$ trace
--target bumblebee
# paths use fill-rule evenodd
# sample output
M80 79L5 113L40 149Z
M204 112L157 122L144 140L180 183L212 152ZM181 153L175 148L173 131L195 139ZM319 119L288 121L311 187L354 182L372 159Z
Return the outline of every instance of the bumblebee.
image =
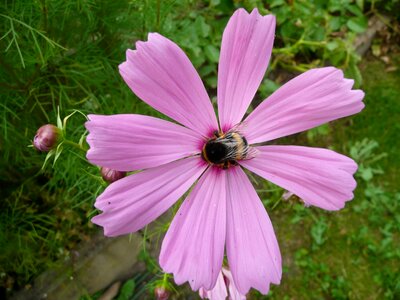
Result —
M201 155L204 160L209 163L220 167L224 169L228 169L231 165L235 166L239 164L236 161L250 158L251 150L245 137L239 133L235 131L230 131L224 134L217 131L214 133L214 137L210 139L204 144Z

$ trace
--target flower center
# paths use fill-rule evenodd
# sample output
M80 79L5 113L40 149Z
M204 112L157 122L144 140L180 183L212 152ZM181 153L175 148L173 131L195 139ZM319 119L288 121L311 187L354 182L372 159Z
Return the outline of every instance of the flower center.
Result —
M213 137L211 138L204 144L202 152L202 157L208 164L215 165L224 169L237 165L237 161L243 159L247 158L249 147L247 141L244 136L237 132L233 131L226 132L228 133L223 133L215 132Z

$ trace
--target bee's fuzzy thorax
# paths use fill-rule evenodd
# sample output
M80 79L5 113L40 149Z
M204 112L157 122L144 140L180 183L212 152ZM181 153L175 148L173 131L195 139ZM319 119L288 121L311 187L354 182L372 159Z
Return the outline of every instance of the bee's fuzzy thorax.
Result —
M237 165L238 160L246 159L249 152L250 147L248 145L246 138L239 133L235 131L230 131L226 133L215 132L213 137L208 140L204 145L201 153L202 157L207 163L221 167L225 169L229 168L232 165Z

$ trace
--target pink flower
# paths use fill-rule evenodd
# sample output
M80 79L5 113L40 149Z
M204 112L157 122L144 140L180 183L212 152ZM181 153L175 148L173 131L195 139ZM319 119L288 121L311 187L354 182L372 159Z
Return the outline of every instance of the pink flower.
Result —
M144 101L180 124L142 115L90 115L86 126L89 132L87 140L90 145L87 158L94 164L120 171L144 170L112 183L97 199L94 206L103 212L91 220L104 228L105 236L116 236L137 231L161 215L194 185L173 220L163 242L160 257L160 264L164 271L173 274L177 285L189 281L193 290L214 288L221 270L225 249L235 285L243 296L252 287L265 294L269 291L270 283L279 284L282 272L280 252L271 222L263 205L243 169L247 169L295 194L308 204L331 210L338 210L352 198L356 183L353 177L358 165L352 160L331 150L297 146L255 146L261 143L306 130L330 121L357 113L364 107L362 100L364 93L359 90L352 90L353 80L343 78L343 72L333 67L312 69L288 82L262 103L246 118L242 120L264 76L272 50L275 26L275 16L261 16L256 9L250 14L240 8L235 12L224 31L219 65L218 96L219 123L201 79L183 51L170 40L156 33L150 33L147 42L137 41L135 50L127 50L127 60L120 65L120 73L133 92Z
M217 300L226 299L227 296L229 300L246 300L246 295L241 294L237 289L233 281L232 277L232 273L227 269L223 267L218 277L215 287L211 290L206 290L203 288L199 288L199 294L202 299L206 298L212 300ZM229 298L228 296L229 293Z

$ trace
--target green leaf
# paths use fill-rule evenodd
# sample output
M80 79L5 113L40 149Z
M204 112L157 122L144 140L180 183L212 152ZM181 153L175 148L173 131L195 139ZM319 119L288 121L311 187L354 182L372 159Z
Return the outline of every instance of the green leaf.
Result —
M125 282L121 288L119 294L117 298L117 300L128 300L134 295L135 287L135 281L132 279L130 279Z
M296 39L294 40L300 39L303 33L304 29L300 28L295 25L293 21L290 21L283 24L280 29L281 33L281 35L287 38Z
M78 110L74 110L74 111L63 119L62 128L63 126L64 131L66 130L66 126L68 119L74 115L74 114L78 113L82 115L87 121L88 119L87 117L82 111Z
M220 55L218 48L212 45L207 45L205 48L205 54L207 57L211 62L218 63L219 59L219 53Z
M199 71L200 76L203 78L211 74L212 73L217 71L214 64L210 65L205 65L200 68Z
M303 17L311 16L315 17L316 16L312 14L317 12L311 10L309 3L306 2L302 3L302 1L296 1L294 2L295 8Z
M204 17L200 16L199 15L196 19L195 24L196 30L199 35L203 37L208 37L210 33L211 28L205 21Z
M332 65L341 65L346 58L346 53L343 49L339 48L337 49L331 55L330 53L329 59Z
M314 28L311 36L310 36L312 40L317 41L321 41L325 40L326 36L325 32L325 28L320 26L321 27Z
M58 106L57 109L57 127L62 130L63 128L62 120L61 119L60 114L60 110Z
M60 156L63 150L62 143L60 143L57 147L55 153L55 155L53 163L53 167Z
M355 17L348 20L346 24L348 28L354 32L358 33L362 33L363 32L367 29L368 25L368 20L366 17L362 16L363 17Z
M311 141L313 141L317 138L315 137L325 136L329 134L330 132L330 128L328 124L324 124L317 127L311 129L307 131L307 138Z
M313 239L314 242L313 247L314 249L317 248L323 244L324 244L327 239L326 232L328 228L328 224L326 222L324 218L320 219L312 226L311 231L311 235Z
M205 80L208 86L210 86L212 88L216 88L217 86L217 76L215 75L211 76L208 76Z
M363 168L361 169L360 167L360 174L362 178L366 181L368 181L372 179L373 177L373 173L371 168Z
M280 87L280 85L269 79L265 79L262 83L259 88L260 95L264 98L270 95Z
M289 6L287 5L283 5L273 10L273 12L276 17L277 22L279 26L286 23L290 18L291 14L291 10Z
M330 41L332 42L328 42L326 45L326 47L329 51L333 51L334 50L339 46L337 41Z
M286 4L284 0L272 0L271 2L270 0L269 7L272 8L276 7Z
M85 131L81 136L79 140L78 144L82 147L86 137L86 135L88 131Z
M353 78L355 81L355 87L360 87L362 83L362 76L360 71L357 65L357 59L352 57L350 60L350 63L345 73L348 78Z
M333 13L336 12L340 12L343 8L343 7L340 2L339 4L337 1L328 1L330 2L328 7L328 11Z
M330 27L332 31L338 31L342 25L342 18L340 17L332 17L329 21L329 27Z
M50 150L47 154L44 162L41 169L43 170L47 164L47 163L51 157L55 155L56 150L55 149L51 149L53 150Z
M211 0L210 2L210 6L218 6L220 4L220 0Z
M363 13L359 7L355 5L349 5L348 7L347 5L347 10L349 11L353 14L359 17L362 17L363 15Z
M363 11L364 9L364 0L356 0L356 3L361 10Z

